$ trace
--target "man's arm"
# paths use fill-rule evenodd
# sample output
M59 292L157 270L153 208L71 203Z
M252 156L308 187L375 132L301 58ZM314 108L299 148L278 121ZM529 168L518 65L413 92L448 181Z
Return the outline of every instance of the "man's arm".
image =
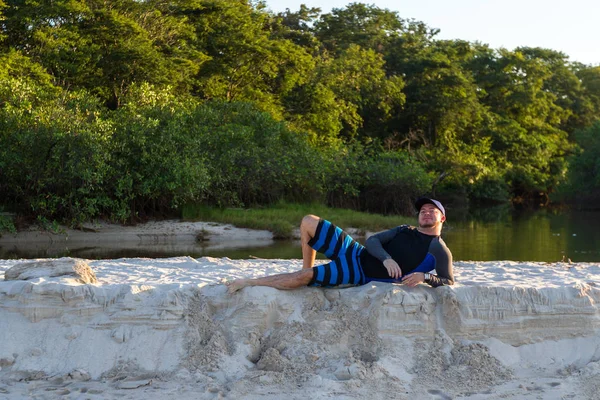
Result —
M381 232L370 237L367 241L365 246L368 252L382 262L387 271L391 279L400 279L403 273L401 268L397 262L387 253L383 247L383 244L387 243L393 239L400 230L405 228L407 225L403 225L386 231Z
M388 259L393 258L384 250L383 245L391 241L395 237L398 232L406 227L406 225L402 225L385 231L380 232L371 236L367 240L365 244L366 249L370 254L378 259L383 262Z
M453 285L454 283L452 260L452 255L442 239L438 237L432 240L427 254L425 258L403 281L411 287L423 282L435 287L446 285ZM423 273L428 273L435 269L436 275L432 274L429 280L424 281ZM412 274L418 275L419 278L411 277Z
M442 239L438 238L437 240L433 240L430 246L429 252L435 259L435 265L436 275L432 274L430 279L427 283L434 287L445 285L453 285L454 281L452 260L452 255Z

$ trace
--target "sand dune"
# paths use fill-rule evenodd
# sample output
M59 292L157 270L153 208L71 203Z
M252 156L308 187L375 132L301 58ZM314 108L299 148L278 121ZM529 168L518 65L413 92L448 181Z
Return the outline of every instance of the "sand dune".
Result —
M5 398L63 398L270 399L360 399L509 399L600 399L600 264L586 264L494 262L455 262L456 286L433 288L423 285L416 288L380 283L337 289L305 288L291 292L261 287L249 287L231 296L226 293L222 280L299 270L301 260L240 260L178 257L165 259L86 260L98 282L84 285L75 275L50 276L44 268L16 280L0 280L0 392ZM0 279L12 267L27 260L0 260Z

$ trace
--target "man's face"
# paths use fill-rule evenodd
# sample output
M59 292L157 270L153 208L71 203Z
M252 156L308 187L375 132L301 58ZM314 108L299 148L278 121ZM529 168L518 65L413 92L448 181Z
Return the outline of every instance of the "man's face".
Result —
M438 208L431 204L424 204L420 209L418 218L419 226L425 228L431 228L441 224L445 221L445 217Z

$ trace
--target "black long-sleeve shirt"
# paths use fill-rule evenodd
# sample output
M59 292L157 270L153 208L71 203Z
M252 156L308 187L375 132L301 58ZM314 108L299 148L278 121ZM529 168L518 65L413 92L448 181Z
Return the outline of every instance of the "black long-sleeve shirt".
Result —
M382 262L390 258L398 263L404 275L414 272L429 272L435 270L436 272L427 283L434 287L454 284L452 260L452 254L441 237L423 234L415 227L403 225L371 236L366 243L366 251L361 252L361 264L367 280L372 280L396 282L400 281L390 277Z

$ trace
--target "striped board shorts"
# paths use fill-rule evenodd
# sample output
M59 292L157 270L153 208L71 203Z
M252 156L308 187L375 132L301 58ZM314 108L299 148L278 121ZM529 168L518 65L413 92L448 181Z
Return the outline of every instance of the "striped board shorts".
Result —
M308 243L313 249L323 254L332 261L325 264L313 267L313 277L307 286L316 286L361 285L366 283L365 277L360 262L360 255L365 248L359 243L341 229L326 220L320 219L314 236Z

